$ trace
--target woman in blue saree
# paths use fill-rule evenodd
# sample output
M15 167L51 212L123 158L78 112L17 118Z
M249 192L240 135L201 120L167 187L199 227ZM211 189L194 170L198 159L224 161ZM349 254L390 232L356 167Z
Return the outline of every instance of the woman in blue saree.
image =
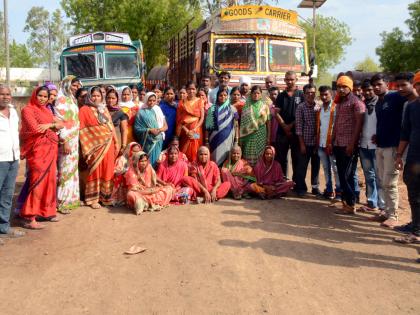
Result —
M227 89L220 89L217 94L216 103L211 106L208 111L205 123L206 134L205 139L206 146L210 147L211 154L211 158L219 167L223 165L224 162L227 158L234 144L238 142L239 133L238 128L238 114L236 108L230 104L230 102Z
M164 93L163 98L160 102L159 106L163 113L165 117L168 128L165 133L165 139L163 145L163 149L167 149L172 140L175 135L176 123L176 114L178 105L175 99L175 93L172 87L169 86L164 89Z
M154 167L160 155L165 137L165 132L168 128L164 115L159 106L156 106L157 98L156 93L150 92L145 95L145 104L137 113L134 125L134 132L142 147L149 157L150 164Z

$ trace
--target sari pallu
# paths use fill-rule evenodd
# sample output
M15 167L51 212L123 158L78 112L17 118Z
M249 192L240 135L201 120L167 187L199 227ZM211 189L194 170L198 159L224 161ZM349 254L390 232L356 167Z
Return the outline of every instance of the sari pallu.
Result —
M212 161L208 161L205 166L202 165L196 162L191 165L189 169L189 176L183 178L182 185L188 187L192 188L193 192L193 198L197 198L198 196L203 197L205 193L201 189L199 183L210 192L210 194L220 177L220 172L218 166ZM230 189L231 185L229 182L223 182L218 188L216 193L217 199L221 199L225 197L228 193Z
M143 172L141 172L138 166L139 161L141 156L145 154L144 152L138 152L131 158L129 170L125 175L125 179L128 188L127 199L127 205L131 208L135 210L136 214L140 214L144 210L148 210L153 211L162 209L164 207L169 205L174 193L174 189L170 186L158 186L156 173L149 162Z
M294 186L294 182L286 180L283 173L280 163L273 159L270 164L266 164L264 157L264 152L260 157L254 170L258 185L264 187L264 192L262 193L268 197L278 197L282 195L287 193ZM275 149L271 146L267 146L266 149L271 149L273 152L273 156L275 156ZM271 190L268 193L267 187Z
M201 110L204 106L202 100L198 98L192 101L186 100L184 101L180 100L177 111L176 134L179 138L180 142L180 148L181 152L185 153L190 161L195 161L197 156L197 152L199 148L202 144L203 137L201 125L199 129L197 128L201 117ZM185 132L182 127L183 125L190 130L192 130L196 128L195 133L198 134L198 139L190 139Z
M162 100L159 105L165 117L167 124L168 128L166 132L165 133L165 139L163 143L163 149L166 149L169 145L173 139L175 133L176 121L177 105L175 102L171 104L167 103L166 101Z
M137 114L140 108L139 103L135 103L133 100L132 93L131 89L127 86L122 86L118 93L119 100L119 106L124 113L128 116L127 137L127 143L135 142L136 140L134 136L134 125L136 117ZM131 96L131 100L127 102L123 102L122 99L122 93L125 89L129 89L130 91Z
M159 158L160 154L162 150L163 140L163 133L159 133L158 135L154 135L150 133L150 129L156 129L160 127L157 120L155 111L151 108L144 108L139 111L134 125L134 129L136 136L141 144L144 151L148 154L149 158L150 164L154 167Z
M178 160L173 164L171 166L166 158L161 164L160 162L157 173L158 178L165 182L174 186L175 188L175 192L172 201L176 202L180 202L181 199L190 199L192 195L192 190L187 187L182 187L182 182L183 178L188 176L188 164L184 160L180 159L178 154Z
M50 218L56 216L57 171L58 138L56 133L50 129L42 133L36 130L40 124L53 123L54 118L52 112L45 106L40 105L36 98L37 88L33 93L30 102L22 109L21 116L22 121L20 134L21 152L21 158L26 158L27 167L28 171L26 180L28 189L26 198L20 211L20 216L27 219L32 220L37 217Z
M60 143L66 143L70 148L70 154L64 154L62 147L59 147L58 156L58 186L57 191L58 211L67 213L70 210L76 208L80 205L79 180L78 164L79 160L79 117L78 115L79 109L73 96L70 89L72 76L64 79L61 84L56 103L55 109L56 117L64 122L64 127L59 132Z
M231 190L234 196L237 195L242 195L249 192L255 192L255 189L253 189L253 185L255 185L256 180L255 175L252 168L246 160L241 159L234 164L232 164L229 158L224 164L221 170L221 174L223 182L229 182L231 185Z
M135 142L131 142L125 149L123 154L116 159L115 164L114 172L113 185L112 200L113 206L121 206L125 205L126 201L127 191L127 186L125 182L124 175L128 171L129 167L129 163L133 154L133 147L138 146L141 151L141 146Z
M267 140L267 133L266 124L270 117L270 110L267 104L263 100L253 101L249 97L243 109L241 117L240 134L240 141L243 151L244 158L253 166L257 163L259 157L265 148Z
M85 195L85 203L89 205L101 202L105 205L112 205L112 197L115 153L113 137L113 124L108 110L105 107L103 115L107 118L107 121L101 124L99 121L98 109L93 106L85 105L80 108L79 114L80 124L80 142L83 158L88 168L88 175L86 180Z
M209 110L206 118L205 127L209 134L209 142L211 154L211 159L220 167L228 157L234 143L235 133L235 119L237 119L237 115L236 111L227 100L223 105L213 105Z

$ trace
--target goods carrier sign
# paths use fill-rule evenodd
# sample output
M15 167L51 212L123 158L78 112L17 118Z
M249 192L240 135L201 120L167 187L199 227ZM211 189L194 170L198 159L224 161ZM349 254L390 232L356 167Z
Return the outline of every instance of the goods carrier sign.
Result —
M268 6L263 6L250 5L246 6L232 6L221 10L221 21L228 21L246 19L272 19L279 20L293 24L297 24L297 12Z

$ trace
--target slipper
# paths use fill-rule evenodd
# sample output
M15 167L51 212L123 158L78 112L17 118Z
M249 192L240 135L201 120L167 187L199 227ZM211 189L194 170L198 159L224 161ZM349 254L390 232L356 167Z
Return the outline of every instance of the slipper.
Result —
M56 216L52 217L47 221L52 222L59 222L60 220L60 218Z
M71 211L68 209L62 209L58 210L58 212L65 215L70 214L71 214Z
M45 228L45 226L35 221L30 221L32 222L26 223L22 226L27 229L36 230L40 230Z
M420 244L420 237L413 234L408 234L408 235L401 237L394 238L393 241L402 244Z
M93 203L95 204L91 204L90 207L93 209L99 209L103 207L98 203Z
M357 207L357 212L366 213L371 213L376 211L377 209L369 207L370 206L362 206L358 208Z
M141 253L147 250L147 248L141 247L137 245L132 245L129 249L124 252L124 254L129 255L133 255Z

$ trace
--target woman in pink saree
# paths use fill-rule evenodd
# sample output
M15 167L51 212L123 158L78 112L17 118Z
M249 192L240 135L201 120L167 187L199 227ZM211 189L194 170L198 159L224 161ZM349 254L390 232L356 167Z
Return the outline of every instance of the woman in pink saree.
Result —
M174 188L156 177L156 173L149 162L147 154L141 151L134 154L130 160L129 164L129 168L125 176L125 181L128 189L127 198L127 205L134 210L137 215L141 214L144 210L154 211L158 211L169 205L174 193Z
M193 189L193 198L199 201L203 198L205 203L211 203L223 198L228 194L231 184L227 182L222 183L219 169L216 163L210 160L210 152L208 148L204 146L201 146L198 151L197 161L190 166L189 172L189 176L183 178L182 185Z
M240 147L236 145L232 149L229 158L225 161L221 170L221 174L223 182L229 182L231 185L231 191L233 195L234 199L240 200L244 196L251 192L258 193L262 192L262 188L257 185L255 175L253 169L250 165L246 160L242 159L242 151Z
M257 182L259 186L263 187L263 191L259 192L259 194L262 199L266 199L279 198L287 194L288 191L293 188L295 182L286 180L283 173L281 168L280 163L274 160L275 152L274 147L270 146L266 146L255 167L254 171L256 176Z
M184 160L179 158L180 151L178 147L172 144L167 150L167 158L161 163L159 165L157 173L158 178L170 185L174 187L175 191L172 201L176 203L184 204L188 202L192 194L192 189L188 187L182 187L182 181L184 177L188 176L188 164Z

